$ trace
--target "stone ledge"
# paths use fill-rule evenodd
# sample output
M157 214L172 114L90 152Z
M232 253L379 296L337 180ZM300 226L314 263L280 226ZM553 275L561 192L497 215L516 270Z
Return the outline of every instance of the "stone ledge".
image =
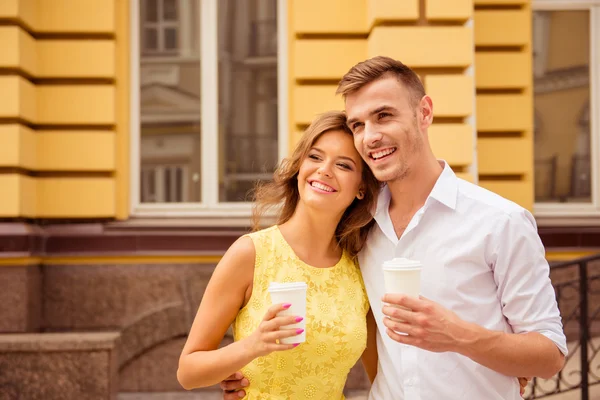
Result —
M112 350L117 346L120 333L116 332L94 332L92 333L37 333L15 334L0 334L0 352L39 352L62 351L82 351L105 350Z
M94 332L92 333L49 333L27 334L5 334L0 336L0 392L5 399L50 400L81 399L92 400L115 400L118 388L117 350L120 334L113 332Z

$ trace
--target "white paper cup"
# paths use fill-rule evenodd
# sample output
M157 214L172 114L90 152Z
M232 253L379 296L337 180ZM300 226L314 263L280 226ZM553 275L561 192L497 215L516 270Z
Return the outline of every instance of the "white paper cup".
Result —
M421 272L422 266L420 262L415 260L411 260L404 258L394 258L394 259L384 262L383 267L386 293L397 294L404 294L412 297L419 298L421 282Z
M306 339L306 295L307 287L306 283L302 282L282 283L272 282L268 289L271 296L272 304L290 303L291 307L278 313L278 316L286 316L290 315L304 317L301 322L290 325L282 326L281 329L304 329L304 332L298 335L287 338L281 339L279 343L286 344L303 343Z
M383 267L386 293L395 294L404 294L412 297L419 298L420 292L420 278L422 266L419 261L402 258L394 258L394 259L384 262ZM411 310L407 308L391 304L389 305L400 309ZM404 322L403 320L391 318L397 322ZM395 332L402 335L407 335L403 332Z

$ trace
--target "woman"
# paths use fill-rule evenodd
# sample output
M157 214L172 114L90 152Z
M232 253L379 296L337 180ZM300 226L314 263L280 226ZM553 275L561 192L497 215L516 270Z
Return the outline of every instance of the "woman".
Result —
M240 369L251 383L246 390L247 399L344 399L343 390L349 371L361 356L370 379L374 379L377 368L375 341L375 326L356 260L373 222L371 214L380 186L355 149L352 134L346 126L346 116L340 112L329 112L319 117L309 126L290 158L282 163L275 173L274 181L260 186L257 191L254 224L257 230L261 215L268 209L282 204L276 225L241 237L228 250L216 268L208 285L181 356L177 376L182 386L187 389L209 386L218 383ZM279 339L297 336L299 330L278 328L298 322L299 316L276 316L290 304L271 304L267 290L269 282L303 281L307 283L306 341L300 345L279 343ZM219 344L233 322L235 342L219 349Z

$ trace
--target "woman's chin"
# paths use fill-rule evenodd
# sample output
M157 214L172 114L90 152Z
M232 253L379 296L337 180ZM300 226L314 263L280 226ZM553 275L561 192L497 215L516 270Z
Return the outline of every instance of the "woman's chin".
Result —
M308 198L301 199L307 208L322 213L326 213L329 215L333 216L341 214L348 207L340 204L338 199L332 199L330 196L332 195L318 195L316 196L307 196Z

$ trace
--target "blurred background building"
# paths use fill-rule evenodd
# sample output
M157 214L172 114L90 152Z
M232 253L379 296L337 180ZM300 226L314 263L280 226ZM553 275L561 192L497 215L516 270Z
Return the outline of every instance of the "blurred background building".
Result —
M248 229L251 204L248 192L257 180L270 179L277 162L291 151L302 131L317 114L330 109L343 109L342 99L333 95L339 78L354 64L374 55L391 55L417 70L434 102L435 119L429 135L436 155L448 161L458 175L517 202L534 213L550 261L574 259L600 251L600 1L511 0L1 0L0 5L0 353L0 392L12 399L105 399L118 393L123 400L180 391L175 375L179 353L212 269L228 246ZM348 385L348 391L363 389L366 380L358 367Z

